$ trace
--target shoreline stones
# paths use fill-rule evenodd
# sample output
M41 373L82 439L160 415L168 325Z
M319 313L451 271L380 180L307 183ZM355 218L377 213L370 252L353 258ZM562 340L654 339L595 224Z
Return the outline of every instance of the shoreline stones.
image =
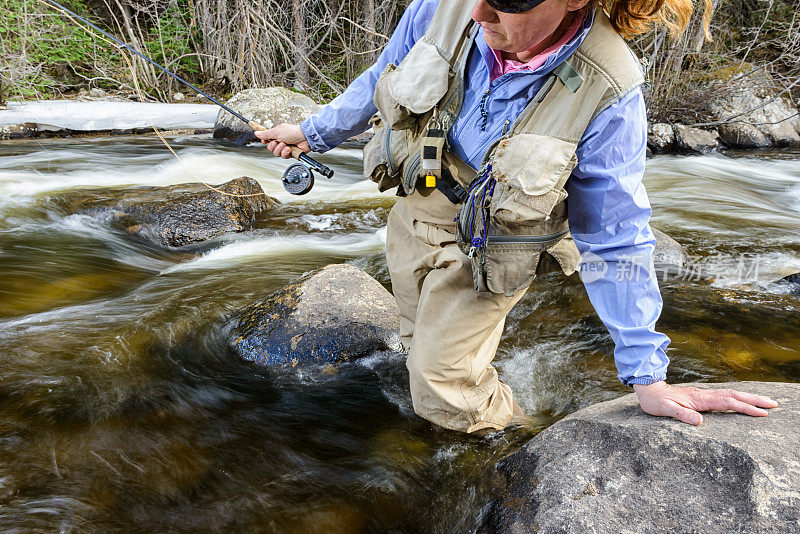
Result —
M720 139L728 146L743 148L764 148L771 147L800 146L800 117L796 108L775 91L776 85L771 75L764 69L755 69L746 74L727 82L724 91L710 103L710 110L717 121L724 121L718 126Z
M582 409L549 427L500 464L499 470L506 482L487 516L483 532L511 533L614 532L730 532L779 533L800 531L800 449L796 446L800 435L800 384L789 383L742 382L722 384L692 384L698 387L727 387L769 396L781 403L763 419L732 413L708 413L698 428L670 419L650 416L641 411L635 393Z
M354 360L379 350L393 350L398 344L399 314L394 297L378 282L360 269L348 264L333 264L312 272L264 299L249 306L235 315L230 324L233 338L232 347L241 358L262 365L310 363L333 363Z
M249 120L255 121L267 128L283 123L289 123L298 124L318 111L321 107L309 97L282 87L270 87L258 89L249 89L241 91L228 100L225 104ZM238 146L242 146L257 141L252 129L238 118L221 108L215 120L213 138L218 139L225 139Z
M218 192L200 183L179 184L165 187L143 187L114 191L104 190L74 191L66 194L59 199L71 213L107 216L113 225L154 244L166 247L180 247L195 244L228 233L237 233L251 228L259 214L277 205L278 201L265 195L260 185L253 178L240 177L214 187Z

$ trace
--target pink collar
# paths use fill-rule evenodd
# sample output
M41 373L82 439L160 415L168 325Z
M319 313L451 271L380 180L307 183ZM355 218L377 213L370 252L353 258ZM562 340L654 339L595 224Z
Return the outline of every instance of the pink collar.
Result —
M503 58L501 51L490 48L494 56L495 60L492 66L490 77L490 82L504 74L511 72L522 70L534 70L541 66L546 61L547 57L574 38L583 23L584 17L575 17L575 18L560 40L525 63L516 60Z

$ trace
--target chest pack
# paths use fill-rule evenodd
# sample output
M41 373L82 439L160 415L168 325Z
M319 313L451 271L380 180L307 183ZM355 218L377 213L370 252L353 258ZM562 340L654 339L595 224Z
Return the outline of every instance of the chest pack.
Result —
M490 146L477 173L448 150L447 133L461 110L464 96L464 70L478 27L469 17L475 0L441 0L428 29L398 66L389 63L377 81L374 100L378 113L372 120L376 135L364 148L364 175L377 183L381 191L396 187L402 197L416 191L424 196L437 188L460 209L456 224L456 242L471 259L476 290L510 294L528 286L541 271L540 256L546 250L568 275L577 270L579 254L569 235L565 184L577 162L575 151L588 125L603 110L644 81L638 61L602 11L595 12L592 26L578 49L554 69L534 98L530 101L504 135Z

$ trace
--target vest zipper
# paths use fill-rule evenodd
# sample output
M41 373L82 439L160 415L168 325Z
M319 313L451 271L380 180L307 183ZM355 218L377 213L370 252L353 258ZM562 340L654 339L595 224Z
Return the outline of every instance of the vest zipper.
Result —
M485 131L487 125L488 119L488 112L486 109L486 103L491 92L491 89L487 89L481 99L480 104L480 111L482 119L481 127L481 131Z
M568 228L552 234L542 235L487 235L487 243L510 244L540 244L552 241L568 233L569 229Z

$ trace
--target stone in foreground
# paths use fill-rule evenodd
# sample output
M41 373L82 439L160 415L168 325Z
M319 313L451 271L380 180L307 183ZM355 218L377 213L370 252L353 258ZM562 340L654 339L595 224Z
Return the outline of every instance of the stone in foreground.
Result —
M699 387L727 387L769 396L781 404L764 419L731 413L705 413L703 425L696 427L665 418L658 418L642 413L634 394L583 409L554 424L500 464L507 485L488 516L486 531L504 533L552 533L573 532L590 533L687 532L720 533L728 532L773 533L800 532L800 384L786 383L741 382L722 384L692 384Z
M166 247L179 247L195 244L228 233L242 232L252 227L258 214L278 204L277 200L265 195L260 185L253 178L239 177L212 188L200 183L191 183L160 187L145 187L121 190L76 191L69 193L61 199L67 203L67 211L109 217L113 225L154 244Z
M394 297L379 283L363 271L349 264L334 264L313 272L240 312L233 320L233 347L242 358L263 365L309 363L329 363L353 360L379 350L386 350L394 347L399 327L399 314Z
M242 115L249 120L255 121L268 129L282 123L298 124L318 111L320 106L309 97L282 87L270 87L266 88L243 90L232 97L226 105ZM218 114L214 127L213 137L219 139L227 139L239 147L257 140L252 129L240 119L221 109Z

